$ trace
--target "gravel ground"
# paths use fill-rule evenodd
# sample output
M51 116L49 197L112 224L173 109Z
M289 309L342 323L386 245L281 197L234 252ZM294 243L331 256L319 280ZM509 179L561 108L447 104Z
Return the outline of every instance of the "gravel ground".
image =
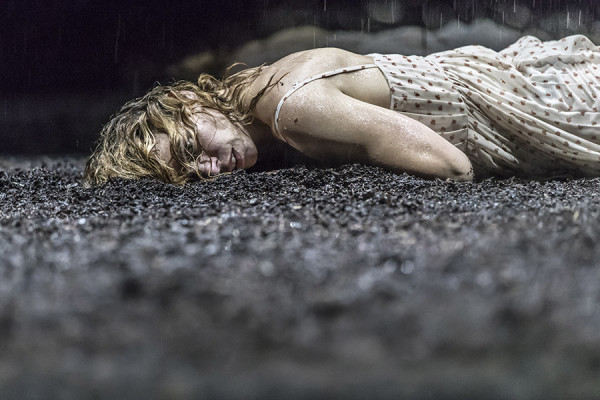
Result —
M3 399L292 399L593 399L600 398L600 198L600 179L556 180L490 179L470 184L425 180L358 165L316 169L300 166L269 173L240 173L178 187L150 181L116 181L92 190L81 186L82 158L24 159L4 157L0 159L0 389Z

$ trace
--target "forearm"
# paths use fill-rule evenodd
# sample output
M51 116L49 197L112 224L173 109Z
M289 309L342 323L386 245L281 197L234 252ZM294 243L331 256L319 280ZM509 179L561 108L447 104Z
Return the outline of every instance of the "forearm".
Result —
M447 179L462 181L469 181L473 179L473 168L467 156L428 127L416 121L402 115L393 117L394 125L381 124L375 125L366 145L369 162L397 172L406 172L425 177Z
M352 162L361 162L379 166L397 172L406 172L425 177L459 180L471 180L473 175L471 165L466 155L425 125L404 115L385 108L359 101L336 90L313 91L310 97L306 94L295 98L296 101L288 106L288 122L282 133L288 143L303 153L319 159Z
M374 146L368 154L368 163L375 165L400 173L405 172L428 178L433 178L448 179L458 181L471 181L473 178L473 169L471 163L466 155L458 150L449 152L440 150L439 148L420 148L414 151L410 154L399 148L404 144L400 143L393 145L385 145L385 144Z

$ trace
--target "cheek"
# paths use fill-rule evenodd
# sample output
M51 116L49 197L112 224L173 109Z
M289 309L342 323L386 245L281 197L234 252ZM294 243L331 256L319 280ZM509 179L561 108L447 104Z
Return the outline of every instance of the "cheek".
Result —
M210 153L215 146L218 137L217 132L214 127L206 125L201 126L196 134L196 139L199 146L206 151Z

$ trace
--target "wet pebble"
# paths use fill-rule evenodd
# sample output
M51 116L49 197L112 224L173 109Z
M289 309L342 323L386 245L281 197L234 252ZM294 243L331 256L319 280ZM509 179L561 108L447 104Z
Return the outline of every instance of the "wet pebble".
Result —
M378 168L352 165L326 169L299 166L270 173L244 173L178 187L151 181L133 182L117 180L92 190L79 184L82 161L57 163L47 162L44 168L7 169L0 179L4 186L0 219L0 335L6 344L5 359L22 368L21 388L33 382L50 391L59 382L66 349L81 351L81 356L68 358L69 365L84 387L95 375L89 365L102 359L105 382L124 385L133 370L144 388L171 384L157 377L166 368L160 354L169 354L170 371L178 371L191 366L218 387L210 372L227 360L228 368L262 382L273 354L294 366L293 382L319 389L313 370L299 360L310 358L328 363L328 382L348 383L348 361L379 378L368 382L395 382L389 371L407 373L417 364L420 376L438 381L441 376L453 384L441 384L439 393L448 394L459 385L467 395L472 387L514 387L514 366L525 362L535 375L518 393L551 399L565 398L564 380L552 383L559 372L592 394L590 367L598 356L600 319L593 309L600 307L598 257L600 179L587 179L540 182L521 179L493 179L472 183L448 183L389 173ZM392 389L403 398L421 398L422 390L408 391L392 384L370 386L387 398ZM483 365L493 365L493 374L475 372ZM54 379L34 381L41 373ZM357 399L351 392L337 398ZM201 395L199 388L189 387L190 393Z

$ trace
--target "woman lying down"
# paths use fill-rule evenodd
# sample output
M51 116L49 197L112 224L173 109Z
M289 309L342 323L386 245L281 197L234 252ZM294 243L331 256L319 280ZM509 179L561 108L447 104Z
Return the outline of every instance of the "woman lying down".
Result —
M478 175L552 176L557 175L600 176L600 115L598 111L600 88L600 51L587 37L576 35L556 41L543 42L531 36L524 37L500 52L477 46L468 46L423 57L391 54L360 55L334 48L310 50L292 54L270 65L247 69L223 80L201 74L197 83L181 82L166 86L157 86L144 96L126 103L103 129L97 147L86 164L84 180L97 185L113 177L131 178L154 177L166 182L183 183L193 179L211 177L254 166L262 152L277 152L289 145L305 155L334 164L357 162L424 177L467 181Z

